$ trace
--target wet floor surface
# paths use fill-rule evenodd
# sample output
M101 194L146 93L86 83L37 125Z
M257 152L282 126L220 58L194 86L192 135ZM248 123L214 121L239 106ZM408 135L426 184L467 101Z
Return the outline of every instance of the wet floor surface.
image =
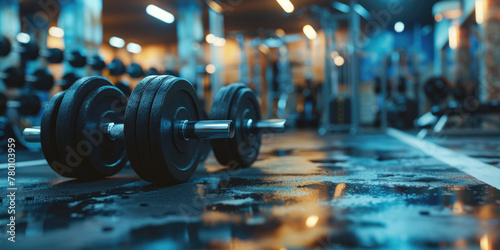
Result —
M500 249L500 191L385 134L359 135L335 135L320 137L315 132L293 132L283 135L265 137L260 159L253 167L244 169L229 169L219 166L213 157L209 157L204 166L200 165L194 177L188 183L167 187L154 186L137 178L129 166L112 178L89 182L81 182L59 177L46 166L17 168L17 212L16 243L7 242L5 230L0 231L0 245L2 249L18 248L33 249L42 247L66 249L73 248L88 249L101 248L116 249L129 248L152 249L298 249L306 248L369 249L430 249L437 248ZM495 143L494 138L448 138L439 144L496 166L500 162L499 143ZM6 192L7 181L0 181L2 204L0 211L0 224L5 225L8 221ZM6 170L0 170L0 176L7 176Z

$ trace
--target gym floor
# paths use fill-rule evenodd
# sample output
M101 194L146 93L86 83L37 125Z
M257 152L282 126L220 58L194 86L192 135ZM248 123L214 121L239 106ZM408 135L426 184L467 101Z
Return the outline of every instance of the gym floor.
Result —
M169 249L202 248L221 249L342 248L417 249L437 248L500 249L500 197L498 180L490 178L487 173L498 171L500 142L489 137L432 137L424 140L396 130L390 130L386 133L365 133L361 135L336 135L320 136L314 131L298 131L265 137L259 160L251 168L231 170L221 167L211 155L189 182L169 187L155 186L139 179L129 165L117 175L104 180L84 182L59 177L46 165L24 166L18 161L17 178L17 208L16 247L27 249L49 248L57 241L61 249L80 249L137 247L143 249ZM18 152L17 159L37 159L36 154ZM4 225L8 220L7 209L1 209L0 222ZM0 181L0 189L6 190L8 181ZM0 171L0 176L7 176L5 166ZM8 200L4 198L2 207L8 207ZM0 243L8 238L0 237Z

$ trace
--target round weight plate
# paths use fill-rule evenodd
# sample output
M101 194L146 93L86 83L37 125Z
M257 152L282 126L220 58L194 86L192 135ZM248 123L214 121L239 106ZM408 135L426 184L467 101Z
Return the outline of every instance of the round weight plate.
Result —
M58 113L56 124L57 133L56 138L57 141L59 154L64 157L66 164L73 168L73 177L82 178L94 178L98 176L93 176L90 174L95 172L93 166L83 164L83 159L89 155L93 148L88 146L88 141L79 141L78 137L83 132L77 130L77 123L80 109L87 96L94 90L103 86L113 86L110 82L104 78L100 77L86 77L79 80L68 89L62 101L60 109Z
M232 120L235 124L235 136L231 139L221 139L211 140L212 148L217 159L222 165L226 165L230 164L232 160L236 161L240 167L249 167L257 158L260 147L260 134L251 132L246 126L249 119L256 121L261 120L260 106L253 92L249 89L240 84L236 84L220 90L226 92L220 94L219 98L214 99L214 104L219 112L216 112L216 116L211 119L226 120Z
M42 151L47 162L53 170L57 173L62 176L69 177L73 177L73 169L69 167L64 164L65 160L60 155L58 149L58 145L56 139L57 130L56 127L56 123L60 106L63 98L66 92L58 92L55 96L51 98L47 105L45 106L44 111L41 122L41 131L40 140L41 138Z
M62 62L64 59L64 55L63 51L57 48L51 48L47 50L46 57L47 62L53 64L57 64L62 63Z
M7 103L8 99L6 95L2 93L0 93L0 116L3 116L5 113L7 107Z
M128 84L127 84L124 82L120 81L115 84L115 85L120 91L124 93L126 97L129 97L132 91L131 90Z
M30 42L26 43L22 43L20 44L22 48L21 56L27 60L35 60L38 58L39 54L39 49L38 45L34 42Z
M2 72L6 75L3 79L3 80L7 88L22 88L25 84L25 76L21 69L14 67L10 67L6 69Z
M69 72L71 73L66 73L61 80L61 81L60 85L63 90L67 90L80 78L74 73Z
M210 119L215 120L228 119L229 113L229 106L232 98L235 92L246 87L242 84L231 84L231 85L223 87L217 92L213 100L212 107L210 113ZM217 160L220 164L225 165L230 161L235 158L231 153L229 142L227 139L215 139L210 141L212 149Z
M204 162L207 158L211 150L211 147L210 140L204 139L200 139L200 162ZM209 119L208 115L204 109L202 107L201 112L201 120L207 120Z
M86 56L84 55L79 51L75 50L76 51L71 51L69 57L68 56L68 61L71 66L75 68L80 68L85 66L87 62Z
M46 69L37 69L33 74L33 75L35 79L32 83L31 85L34 89L42 91L47 91L51 89L54 84L54 79L51 73Z
M18 109L18 113L23 116L34 116L38 114L40 112L41 108L41 102L40 98L36 95L27 93L28 94L22 94L18 99L21 105Z
M108 65L109 73L109 74L113 76L117 76L122 75L125 71L125 67L123 63L120 59L116 58L111 61L112 62Z
M159 72L156 68L152 67L144 73L146 76L155 75L159 75Z
M76 128L77 134L77 140L83 145L90 149L87 157L83 157L82 165L94 167L89 170L89 176L96 178L110 176L115 174L123 168L127 161L124 140L122 139L111 140L106 131L107 127L105 125L108 123L123 124L126 104L126 98L120 90L112 86L103 86L92 91L84 100L78 114L78 119Z
M93 70L100 71L102 71L106 66L106 65L103 59L98 55L93 55L89 60L89 64Z
M125 113L125 122L124 131L127 153L130 162L136 173L142 178L146 178L150 179L149 175L152 173L146 172L141 168L143 164L139 155L139 148L143 147L143 145L138 145L136 132L136 128L139 129L145 129L136 126L137 119L139 112L139 105L142 101L143 94L146 89L149 85L151 81L155 79L158 76L151 76L145 78L139 82L132 92L129 99Z
M126 72L133 78L137 78L141 77L144 73L142 67L137 63L131 63L128 68L127 66Z
M3 36L0 36L0 57L4 57L8 55L10 52L12 48L11 49L11 44L7 37Z
M155 178L158 178L156 171L151 171L155 164L151 151L150 136L151 132L149 128L150 120L150 114L156 92L161 85L162 77L157 77L152 80L144 91L139 105L136 123L136 140L138 147L139 160L142 164L134 166L133 165L134 169L139 168L141 170L136 170L137 174L142 178L147 181L151 182L155 182ZM159 134L155 134L155 136L159 136ZM145 171L148 174L144 174Z
M197 95L192 85L184 79L171 76L161 76L162 82L161 86L156 93L150 113L149 128L150 131L149 136L153 162L152 166L150 170L156 173L152 182L164 184L175 184L187 181L194 173L199 162L200 154L200 141L196 139L185 140L183 136L178 129L178 123L183 120L194 121L199 121L201 116L201 111Z

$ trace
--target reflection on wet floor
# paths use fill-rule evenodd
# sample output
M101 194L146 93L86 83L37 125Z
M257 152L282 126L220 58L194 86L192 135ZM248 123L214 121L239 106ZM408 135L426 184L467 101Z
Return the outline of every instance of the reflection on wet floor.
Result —
M437 248L500 249L500 191L442 163L386 135L330 136L321 138L312 133L298 132L293 135L276 136L267 141L259 161L251 168L230 170L219 166L211 156L205 165L199 168L190 182L169 187L154 186L138 179L129 167L111 179L89 182L79 182L57 177L46 167L18 169L18 173L23 189L19 191L18 240L16 247L32 248L51 245L54 241L61 242L63 248L110 248L181 249L270 249L323 248L418 249ZM7 222L6 210L0 210L0 223ZM0 243L4 244L6 237L1 237Z

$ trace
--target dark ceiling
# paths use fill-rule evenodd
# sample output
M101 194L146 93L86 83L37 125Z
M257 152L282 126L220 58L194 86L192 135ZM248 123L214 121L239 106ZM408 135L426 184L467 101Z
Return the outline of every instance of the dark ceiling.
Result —
M112 36L119 36L131 42L136 42L143 45L165 43L174 43L176 39L176 23L166 24L148 15L145 11L147 4L154 4L176 14L176 0L137 0L133 1L115 0L103 0L103 16L104 36L105 42ZM305 24L310 23L318 27L317 21L311 21L312 16L296 14L313 4L326 7L334 1L326 0L291 0L295 7L295 12L291 16L284 12L275 0L224 0L219 1L224 8L225 26L226 34L236 31L256 32L259 28L268 29L274 29L283 28L287 33L300 31ZM408 26L419 24L425 25L433 23L432 5L439 0L359 0L359 3L372 13L380 13L388 10L389 3L399 3L402 7L401 13L390 15L390 28L397 21L403 21ZM24 1L21 11L34 11L30 6L36 6L36 1ZM208 18L205 10L203 19L207 22ZM348 3L348 0L342 0L341 2ZM207 23L204 30L208 30Z

